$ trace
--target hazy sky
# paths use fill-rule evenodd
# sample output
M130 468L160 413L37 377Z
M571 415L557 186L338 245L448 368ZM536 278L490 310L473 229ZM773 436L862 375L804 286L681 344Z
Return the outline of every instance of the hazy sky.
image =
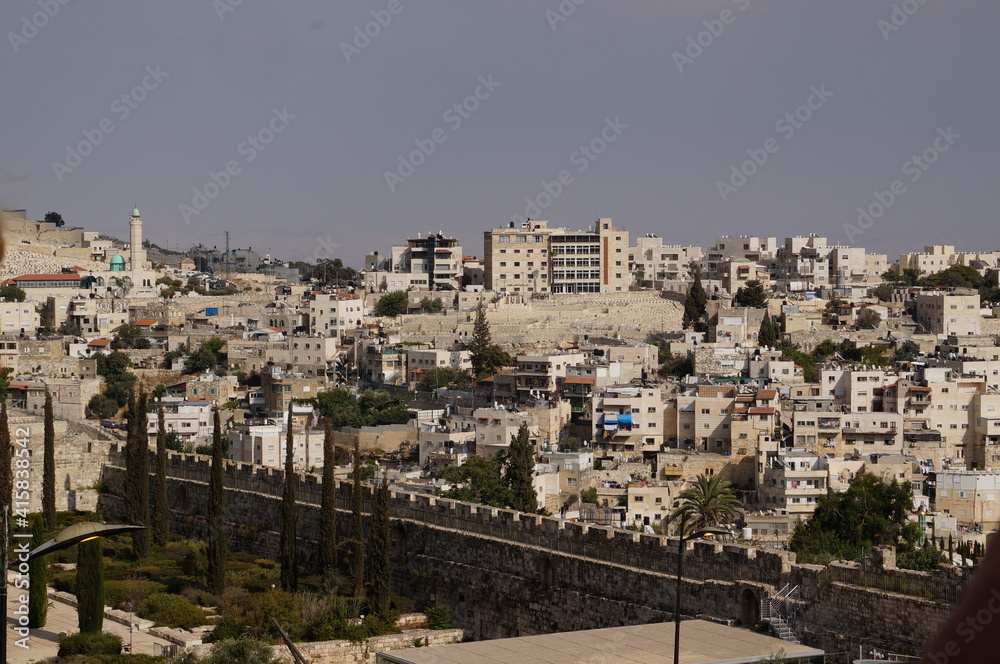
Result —
M334 253L357 267L370 249L385 252L411 234L441 231L461 238L469 254L482 255L482 231L530 213L526 197L555 225L583 228L602 215L640 235L654 232L670 243L707 245L722 234L798 235L813 232L894 255L945 241L966 250L1000 250L997 234L1000 89L1000 4L994 0L420 0L312 1L213 0L127 1L6 0L0 7L3 133L0 137L0 205L40 218L49 210L60 211L68 222L127 238L127 218L135 202L143 213L147 237L162 245L224 244L223 230L233 231L233 245L271 251L287 260L311 260ZM885 213L859 227L857 207Z

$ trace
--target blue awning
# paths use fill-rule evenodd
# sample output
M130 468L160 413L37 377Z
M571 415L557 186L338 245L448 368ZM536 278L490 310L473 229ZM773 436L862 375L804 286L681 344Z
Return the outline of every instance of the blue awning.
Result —
M624 413L618 415L618 423L623 426L632 426L632 413Z

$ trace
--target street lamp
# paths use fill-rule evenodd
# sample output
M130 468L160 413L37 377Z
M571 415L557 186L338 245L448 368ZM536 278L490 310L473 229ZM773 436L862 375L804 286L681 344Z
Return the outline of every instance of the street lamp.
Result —
M680 664L679 652L681 620L680 616L682 583L683 561L686 543L691 540L714 536L726 531L716 528L704 528L697 530L686 536L684 534L688 515L685 511L681 516L681 520L678 538L678 558L676 584L674 620L675 624L674 635L674 664Z
M46 555L82 542L90 541L99 537L106 537L144 529L147 526L129 525L110 525L93 522L79 522L68 527L59 532L50 540L31 551L28 556L29 560L40 555Z

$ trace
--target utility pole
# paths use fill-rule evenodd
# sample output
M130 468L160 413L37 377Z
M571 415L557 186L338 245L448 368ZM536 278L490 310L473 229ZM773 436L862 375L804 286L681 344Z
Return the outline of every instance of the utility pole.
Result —
M230 274L229 275L230 257L230 232L225 230L225 248L224 263L223 267L225 279L228 283Z

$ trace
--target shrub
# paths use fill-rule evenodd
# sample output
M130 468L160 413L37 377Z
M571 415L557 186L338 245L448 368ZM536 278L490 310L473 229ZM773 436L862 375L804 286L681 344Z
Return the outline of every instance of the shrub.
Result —
M97 632L95 633L74 633L61 638L59 642L58 657L64 657L74 655L119 655L122 647L122 639L118 635L108 632Z
M451 608L447 605L441 605L426 609L427 623L428 629L437 630L450 629L452 622Z
M176 628L189 629L206 624L206 619L204 611L179 595L164 593L153 593L141 605L138 613L141 617L152 620L158 624Z
M265 642L246 638L226 639L215 643L209 655L202 660L202 664L229 664L236 662L243 664L282 664L280 660L276 657L271 646Z

